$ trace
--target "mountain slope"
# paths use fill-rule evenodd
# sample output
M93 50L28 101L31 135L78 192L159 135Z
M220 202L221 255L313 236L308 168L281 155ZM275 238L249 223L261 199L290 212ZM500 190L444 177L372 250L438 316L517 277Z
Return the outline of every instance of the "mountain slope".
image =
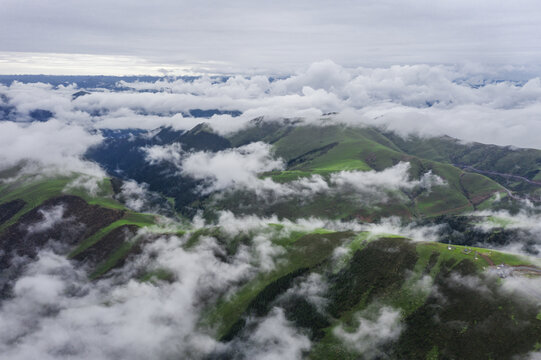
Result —
M489 203L493 194L500 193L505 196L505 189L496 182L481 174L466 172L456 166L422 157L421 153L414 155L406 153L375 128L355 128L337 125L321 126L305 126L291 124L287 122L281 125L277 123L266 124L256 121L252 127L230 137L233 144L241 144L253 141L270 141L277 156L283 158L286 163L286 171L267 173L274 181L285 183L317 174L327 177L334 173L342 171L366 171L370 170L381 171L402 162L408 162L410 166L410 178L418 180L425 174L429 172L440 177L446 182L446 186L434 186L429 191L405 194L410 200L404 201L394 200L385 204L379 204L379 209L369 208L372 218L394 214L411 218L468 212ZM358 203L347 209L336 209L335 217L342 218L359 217L366 218L366 211L361 211ZM293 213L320 216L328 213L318 212L317 208L325 208L330 205L322 199L323 203L297 208ZM276 205L269 211L288 216L281 208L296 208L296 204L288 203L287 206ZM332 203L344 203L333 198Z

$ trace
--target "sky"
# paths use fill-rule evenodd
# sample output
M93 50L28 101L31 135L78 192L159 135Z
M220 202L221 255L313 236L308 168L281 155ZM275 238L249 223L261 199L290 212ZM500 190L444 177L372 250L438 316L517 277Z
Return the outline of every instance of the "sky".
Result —
M38 73L51 74L106 74L110 75L157 74L167 71L177 74L208 73L292 73L314 62L328 59L346 67L367 66L374 67L398 64L486 64L502 66L522 66L535 68L541 59L541 3L532 0L500 1L489 0L467 1L388 0L368 1L336 0L263 1L123 0L68 1L52 0L3 0L0 15L0 74Z

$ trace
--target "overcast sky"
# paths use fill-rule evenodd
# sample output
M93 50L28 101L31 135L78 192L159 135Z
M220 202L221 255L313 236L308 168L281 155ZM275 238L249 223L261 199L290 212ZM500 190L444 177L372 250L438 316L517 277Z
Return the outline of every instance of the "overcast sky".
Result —
M2 0L0 14L0 73L112 74L155 73L161 68L182 72L216 71L221 72L290 72L305 67L312 62L329 59L344 66L381 66L418 63L441 64L471 63L532 66L541 61L541 2L534 0L499 1L495 0L455 0L449 1L405 0L334 0L265 1L123 0L64 1L58 0Z

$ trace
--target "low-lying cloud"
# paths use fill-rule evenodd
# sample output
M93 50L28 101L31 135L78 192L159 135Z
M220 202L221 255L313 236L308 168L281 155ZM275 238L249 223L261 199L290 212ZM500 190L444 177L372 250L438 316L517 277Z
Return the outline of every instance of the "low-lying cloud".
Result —
M498 244L492 245L503 251L531 256L532 253L541 252L541 216L535 208L531 208L526 205L522 206L519 212L513 214L506 210L495 211L487 210L474 212L473 215L478 216L482 219L475 225L476 229L486 232L492 232L502 228L506 230L514 231L512 242L504 245Z
M49 230L62 221L63 221L65 209L63 205L59 205L46 209L40 209L39 212L42 218L42 220L32 224L27 227L27 233L34 233L43 232Z
M136 128L151 129L161 126L172 126L177 129L190 129L202 120L186 116L193 109L238 110L241 116L215 115L206 120L217 131L224 134L246 127L250 120L262 116L269 121L284 118L301 118L312 124L322 124L321 117L327 113L339 113L325 123L344 123L354 126L376 125L405 135L414 134L425 136L450 135L464 140L535 148L540 146L536 135L541 129L537 118L540 108L541 81L537 78L517 81L491 81L498 78L497 71L487 68L418 65L394 66L383 68L345 68L328 60L313 64L304 70L285 78L271 79L265 76L252 76L234 75L223 80L205 76L194 79L166 78L153 82L136 81L119 83L120 92L108 89L93 89L90 94L71 100L72 94L78 90L74 85L53 87L46 84L24 84L15 82L9 86L0 86L0 93L6 96L8 105L16 109L18 121L29 121L29 112L39 109L50 111L59 122L85 124L97 128L112 128L117 129Z
M293 325L285 318L284 311L280 308L274 308L270 313L256 328L244 342L239 345L242 347L242 356L236 356L235 358L274 360L284 359L285 360L293 360L302 358L302 354L310 349L311 343L307 336L298 332Z
M282 170L285 166L283 160L275 158L270 145L262 142L257 142L237 148L216 152L196 152L183 155L179 147L173 145L163 146L155 146L144 150L147 154L146 158L150 165L164 160L176 165L182 174L204 182L200 189L203 194L227 190L246 190L251 191L264 198L284 199L294 197L309 197L319 193L338 193L346 191L353 191L361 202L386 202L388 191L403 190L418 188L429 190L434 186L443 186L447 183L441 178L430 171L422 175L419 180L410 180L410 164L406 162L401 162L382 171L341 171L330 174L327 181L322 175L316 174L285 183L279 183L274 181L269 177L260 178L262 173L274 170Z
M132 359L169 358L180 355L197 358L223 347L208 334L199 330L199 322L205 302L235 285L250 278L259 266L247 248L242 248L226 263L215 258L220 245L211 237L203 237L192 250L182 249L183 239L173 236L160 238L146 246L142 254L114 276L95 282L88 281L84 268L78 267L62 255L46 249L41 251L36 261L29 264L23 274L14 284L13 298L4 300L0 309L0 320L4 325L0 331L0 352L9 359L27 359L31 358L54 359L72 358L89 359ZM266 334L273 329L280 334L289 327L279 312L262 322L259 330L254 333L254 343L270 341ZM161 269L173 274L174 282L141 282L134 279L125 280L142 270L151 271ZM302 335L295 336L291 328L292 338L283 340L292 347L305 348L310 345ZM260 238L255 244L256 251L264 242L270 239ZM285 348L277 347L275 351L285 351Z
M385 306L378 310L375 314L369 312L373 310L367 310L362 313L357 314L356 319L358 326L353 332L347 331L340 325L333 330L333 334L344 342L348 346L354 349L368 359L376 358L381 355L380 347L389 341L396 340L399 336L403 328L401 321L401 312L390 307Z
M234 149L221 151L216 153L202 152L189 153L182 161L182 173L199 180L205 180L207 184L201 192L206 193L233 188L240 188L257 189L269 187L275 187L274 182L267 180L258 178L257 174L267 171L283 169L284 165L280 159L273 158L270 145L261 142L257 142Z
M55 119L45 122L21 123L6 121L0 121L0 171L23 163L26 172L33 173L38 172L42 174L55 173L68 174L72 172L76 172L96 176L103 176L104 173L97 164L84 160L83 155L89 147L101 143L102 137L98 134L91 134L83 126L67 124Z

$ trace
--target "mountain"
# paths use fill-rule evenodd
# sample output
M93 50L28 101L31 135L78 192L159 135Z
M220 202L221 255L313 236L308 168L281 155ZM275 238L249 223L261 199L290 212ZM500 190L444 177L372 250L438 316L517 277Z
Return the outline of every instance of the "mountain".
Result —
M223 136L204 123L186 132L173 129L102 131L105 141L87 151L86 159L98 163L111 177L103 178L80 174L23 173L23 165L0 172L0 309L25 303L25 284L34 276L55 276L68 284L59 291L56 308L44 299L37 316L52 321L74 317L78 328L112 332L121 321L116 311L183 335L167 337L173 355L190 358L221 359L237 358L254 346L268 346L264 331L280 331L285 340L279 346L298 346L304 358L317 359L508 359L527 356L539 348L541 321L539 301L527 294L536 288L541 270L538 257L538 236L530 225L521 225L519 216L539 219L541 150L463 143L450 137L405 139L382 129L331 124L316 126L293 120L271 122L256 118L247 128ZM52 253L56 262L67 261L58 269L44 260ZM88 305L96 311L87 322L82 309Z
M254 141L266 141L271 143L276 154L284 159L287 165L284 171L267 173L273 180L286 182L318 174L324 176L340 171L370 170L381 171L402 161L410 164L409 174L412 179L419 179L428 172L441 177L448 186L434 186L430 192L407 192L408 201L394 202L378 209L371 208L367 209L356 208L346 202L332 200L334 204L342 204L341 209L332 209L331 213L325 213L323 209L333 207L323 199L317 199L299 209L293 204L272 207L267 213L275 213L290 217L296 214L334 217L344 219L355 217L360 218L396 215L408 218L430 217L448 214L456 214L491 207L495 196L500 197L514 196L512 191L539 202L540 187L534 180L539 167L541 152L537 150L514 150L492 146L474 145L461 145L457 140L445 138L409 140L408 142L395 135L391 135L375 128L354 128L343 126L299 126L291 125L281 126L277 123L273 125L258 124L231 137L232 143L238 145ZM485 165L479 162L484 153L499 154L501 158L494 154L491 161L498 163L498 171L509 175L530 174L531 181L516 179L511 185L507 176L498 176L486 173L490 166L487 160ZM511 163L522 165L521 173L504 165ZM230 208L232 204L226 203L224 207ZM435 148L439 149L439 154L435 155ZM474 151L468 157L468 150ZM418 144L417 149L411 144Z
M449 214L456 214L490 207L495 195L507 197L512 191L538 200L540 187L535 181L541 155L538 150L513 150L505 148L499 152L493 151L494 146L462 145L456 140L442 138L407 142L375 128L354 128L342 126L299 126L288 124L262 122L225 138L199 126L185 133L166 128L160 130L152 136L141 134L134 139L130 137L108 139L100 147L89 150L87 156L118 176L148 183L151 189L174 198L177 210L188 215L194 215L194 209L200 208L201 195L194 193L201 183L180 174L174 164L167 163L149 164L141 148L159 145L178 144L187 151L208 151L215 152L259 141L270 143L276 155L284 160L287 169L263 174L278 182L289 182L314 175L328 176L339 171L379 171L402 162L410 163L409 175L413 179L419 180L427 171L438 176L446 182L448 186L436 186L429 192L407 192L408 201L397 201L374 212L374 208L359 208L357 204L348 204L326 195L302 206L288 202L265 206L253 203L250 195L243 192L235 194L236 198L230 201L223 199L211 207L226 208L238 212L241 205L246 211L261 214L277 214L288 218L298 216L323 216L342 219L369 216L375 219L383 216L396 215L408 218L427 217ZM529 173L531 184L518 178L510 182L509 177L486 173L490 163L483 164L474 159L483 158L484 152L502 155L498 160L490 160L498 163L495 171L512 176ZM521 171L505 167L507 163L523 163ZM332 207L329 202L344 204L340 209L324 210ZM236 200L247 196L246 204ZM468 158L465 154L469 148L473 151ZM413 147L412 143L419 143L418 149ZM435 155L434 147L439 149L440 153ZM155 173L163 174L156 178Z

